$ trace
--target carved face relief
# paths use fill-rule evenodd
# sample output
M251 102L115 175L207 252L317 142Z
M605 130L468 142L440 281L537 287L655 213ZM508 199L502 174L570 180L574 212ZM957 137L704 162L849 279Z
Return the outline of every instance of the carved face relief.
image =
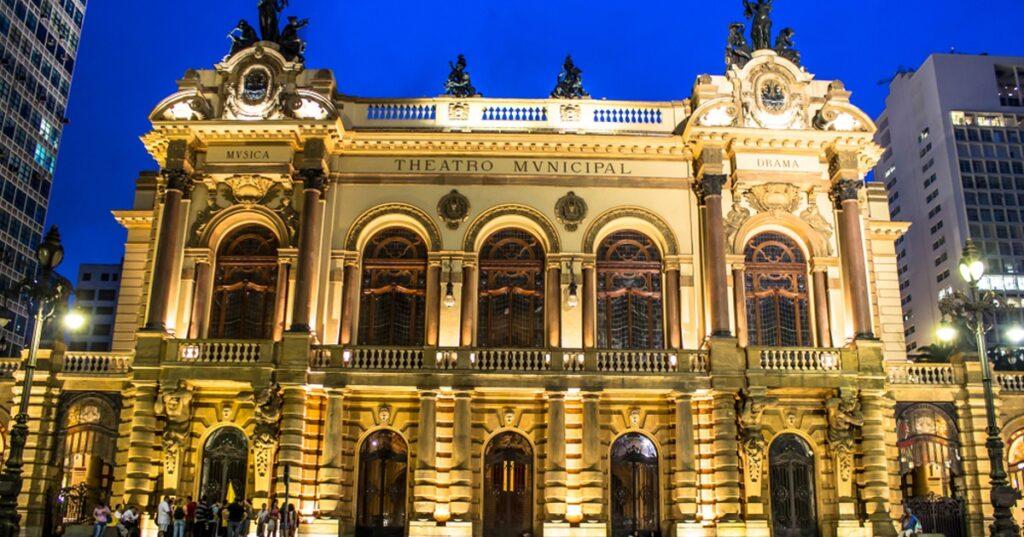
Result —
M641 411L638 407L634 407L629 410L628 416L630 427L635 428L639 428L641 420Z
M515 422L515 410L511 407L505 407L502 412L502 416L503 422L505 427L513 427Z
M392 410L390 406L385 404L383 404L378 407L377 411L378 425L390 425L392 417Z

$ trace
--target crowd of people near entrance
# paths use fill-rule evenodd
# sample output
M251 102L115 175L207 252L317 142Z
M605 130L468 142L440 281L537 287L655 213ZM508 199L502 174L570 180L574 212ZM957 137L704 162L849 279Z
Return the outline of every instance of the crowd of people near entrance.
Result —
M165 496L157 507L154 519L159 531L159 537L248 537L254 527L256 537L295 537L299 520L294 504L288 503L279 508L276 498L271 500L269 506L264 502L257 512L249 500L239 497L231 501L212 501L206 497L201 497L197 503L190 495L184 499ZM139 537L141 533L141 512L138 507L117 505L112 509L104 502L100 502L93 511L93 537L112 537L107 528L113 528L118 537Z

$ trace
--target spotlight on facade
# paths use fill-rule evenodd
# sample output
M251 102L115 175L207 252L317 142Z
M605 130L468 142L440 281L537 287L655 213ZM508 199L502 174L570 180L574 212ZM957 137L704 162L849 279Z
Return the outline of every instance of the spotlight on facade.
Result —
M936 335L941 342L947 343L951 343L957 339L957 329L951 324L947 322L943 322L936 331Z
M63 318L63 324L66 329L73 332L81 329L86 323L86 318L80 310L72 309L65 314Z
M181 353L181 357L186 360L193 360L198 359L200 354L200 350L198 345L187 345L182 348Z

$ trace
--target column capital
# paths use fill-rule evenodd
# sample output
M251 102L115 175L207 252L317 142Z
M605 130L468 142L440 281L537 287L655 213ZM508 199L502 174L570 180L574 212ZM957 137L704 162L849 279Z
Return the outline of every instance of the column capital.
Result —
M693 184L694 191L698 198L699 203L704 204L707 198L713 196L721 196L723 187L729 178L724 174L704 174L702 178Z
M422 388L418 390L418 394L421 399L436 399L439 395L440 390L433 388Z
M580 393L581 398L584 402L591 401L600 401L603 391L599 390L585 390Z
M180 191L184 198L188 198L195 187L195 181L191 173L184 169L164 169L161 173L165 181L165 189Z
M472 388L454 388L452 392L452 396L456 399L472 399L474 391Z
M343 398L348 395L349 391L347 387L325 387L325 392L328 397L337 398Z
M841 179L834 182L830 193L831 197L836 204L839 205L846 201L858 201L859 191L864 185L863 181L859 179Z
M322 168L305 168L297 171L295 175L302 182L304 190L313 190L318 191L321 198L328 188L327 177Z
M546 390L544 395L547 400L552 401L564 401L566 398L566 392L561 390Z

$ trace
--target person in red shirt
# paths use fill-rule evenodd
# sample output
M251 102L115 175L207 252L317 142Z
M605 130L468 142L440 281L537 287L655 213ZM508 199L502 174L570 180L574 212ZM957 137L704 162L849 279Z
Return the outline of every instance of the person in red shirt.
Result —
M194 524L197 505L192 496L187 496L187 501L185 507L185 513L186 535L192 537L195 535L194 528Z

